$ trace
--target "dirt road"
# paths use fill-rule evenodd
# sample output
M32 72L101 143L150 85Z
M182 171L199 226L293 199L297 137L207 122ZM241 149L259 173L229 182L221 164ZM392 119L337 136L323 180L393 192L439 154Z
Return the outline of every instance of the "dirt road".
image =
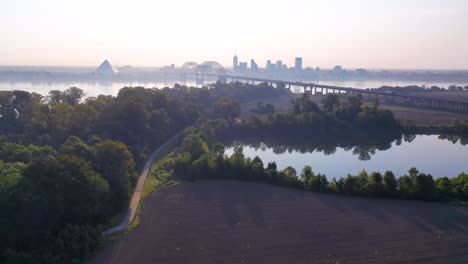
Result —
M125 230L133 221L141 198L144 185L145 182L152 165L155 161L165 155L165 151L173 145L174 145L180 136L181 133L179 133L173 137L166 142L153 152L148 159L140 175L128 209L122 222L117 226L107 230L103 232L104 235L108 235Z

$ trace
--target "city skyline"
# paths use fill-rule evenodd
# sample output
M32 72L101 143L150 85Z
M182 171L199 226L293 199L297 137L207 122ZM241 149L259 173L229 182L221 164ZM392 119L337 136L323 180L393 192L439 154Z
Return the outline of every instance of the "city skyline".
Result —
M303 56L304 67L333 68L336 64L348 68L385 69L468 69L468 19L468 2L459 0L426 0L402 1L364 0L352 2L343 0L319 1L292 0L288 1L224 1L222 5L213 0L189 1L178 0L174 1L98 1L85 0L79 2L18 0L0 2L0 8L6 11L0 18L0 40L2 44L0 51L0 65L45 66L96 66L106 58L118 66L160 66L172 64L180 65L187 61L200 61L215 60L225 65L231 65L232 54L241 54L247 61L254 57L257 62L282 60L284 64L293 65L295 56Z

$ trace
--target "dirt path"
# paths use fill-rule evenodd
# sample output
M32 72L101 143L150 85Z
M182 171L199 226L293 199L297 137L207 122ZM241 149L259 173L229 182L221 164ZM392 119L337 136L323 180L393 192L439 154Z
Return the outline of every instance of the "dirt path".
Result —
M148 196L142 213L140 225L128 234L121 237L99 254L91 263L108 264L157 263L164 264L229 264L252 263L284 264L341 263L468 263L468 208L453 206L449 204L387 199L372 199L315 193L263 184L233 181L195 181L165 188Z
M172 146L176 143L181 134L182 133L178 133L157 149L151 154L146 163L140 175L134 192L128 209L123 220L119 225L107 230L103 232L104 235L108 235L125 230L133 221L142 195L144 184L153 163L164 155L166 150Z

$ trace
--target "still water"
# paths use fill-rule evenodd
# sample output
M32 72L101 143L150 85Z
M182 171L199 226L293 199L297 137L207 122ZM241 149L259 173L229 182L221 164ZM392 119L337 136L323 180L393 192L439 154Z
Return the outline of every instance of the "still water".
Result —
M445 176L453 177L462 172L468 172L468 140L455 138L447 139L434 135L418 135L382 143L377 145L369 144L335 146L327 144L319 146L315 145L302 145L295 142L294 146L274 143L247 143L240 141L234 143L226 149L226 154L230 156L233 152L233 147L237 145L243 146L243 152L246 157L253 158L258 155L266 166L270 162L275 161L280 170L290 166L294 167L299 175L305 165L310 165L315 173L325 174L328 179L345 177L349 174L355 175L360 171L364 169L368 172L378 171L383 173L387 170L391 170L398 176L404 175L411 167L415 167L421 172L432 174L434 178Z
M87 96L96 96L101 94L108 95L117 95L118 91L123 87L129 86L130 87L142 86L148 88L158 87L156 88L172 87L177 83L189 86L196 86L196 82L179 82L175 81L165 82L114 82L110 81L82 82L46 82L42 81L32 82L16 82L0 81L0 90L22 90L31 92L35 92L40 94L45 95L51 90L60 90L62 91L74 86L78 87L84 90ZM434 85L447 88L454 83L442 82L433 82L429 83L414 81L403 81L381 80L369 80L365 81L323 81L319 82L315 81L310 81L317 83L338 86L351 87L363 89L368 88L377 88L383 86L401 86L416 85L421 86L423 85L430 86ZM468 83L462 84L455 84L464 86L468 84Z

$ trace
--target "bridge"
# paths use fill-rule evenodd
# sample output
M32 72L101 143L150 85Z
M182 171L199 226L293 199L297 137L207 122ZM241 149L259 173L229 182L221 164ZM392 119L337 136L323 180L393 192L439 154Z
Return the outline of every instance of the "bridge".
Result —
M468 101L445 99L423 96L418 96L388 92L376 91L368 89L361 89L349 87L343 87L304 82L269 79L255 77L239 76L225 74L204 72L199 72L197 75L197 83L201 82L203 84L204 77L216 77L219 81L224 82L230 81L233 82L245 82L253 84L260 83L267 83L272 86L281 87L288 89L295 87L301 88L303 92L312 95L323 95L328 94L349 95L347 94L355 95L360 94L365 98L369 99L376 98L383 99L385 103L399 105L416 107L455 112L468 113Z
M196 62L190 61L183 64L181 68L181 74L180 78L185 81L187 79L187 75L195 75L196 83L203 85L204 83L205 76L209 76L216 77L221 80L224 81L220 76L226 75L226 71L224 67L219 63L215 61L206 61L200 64Z

